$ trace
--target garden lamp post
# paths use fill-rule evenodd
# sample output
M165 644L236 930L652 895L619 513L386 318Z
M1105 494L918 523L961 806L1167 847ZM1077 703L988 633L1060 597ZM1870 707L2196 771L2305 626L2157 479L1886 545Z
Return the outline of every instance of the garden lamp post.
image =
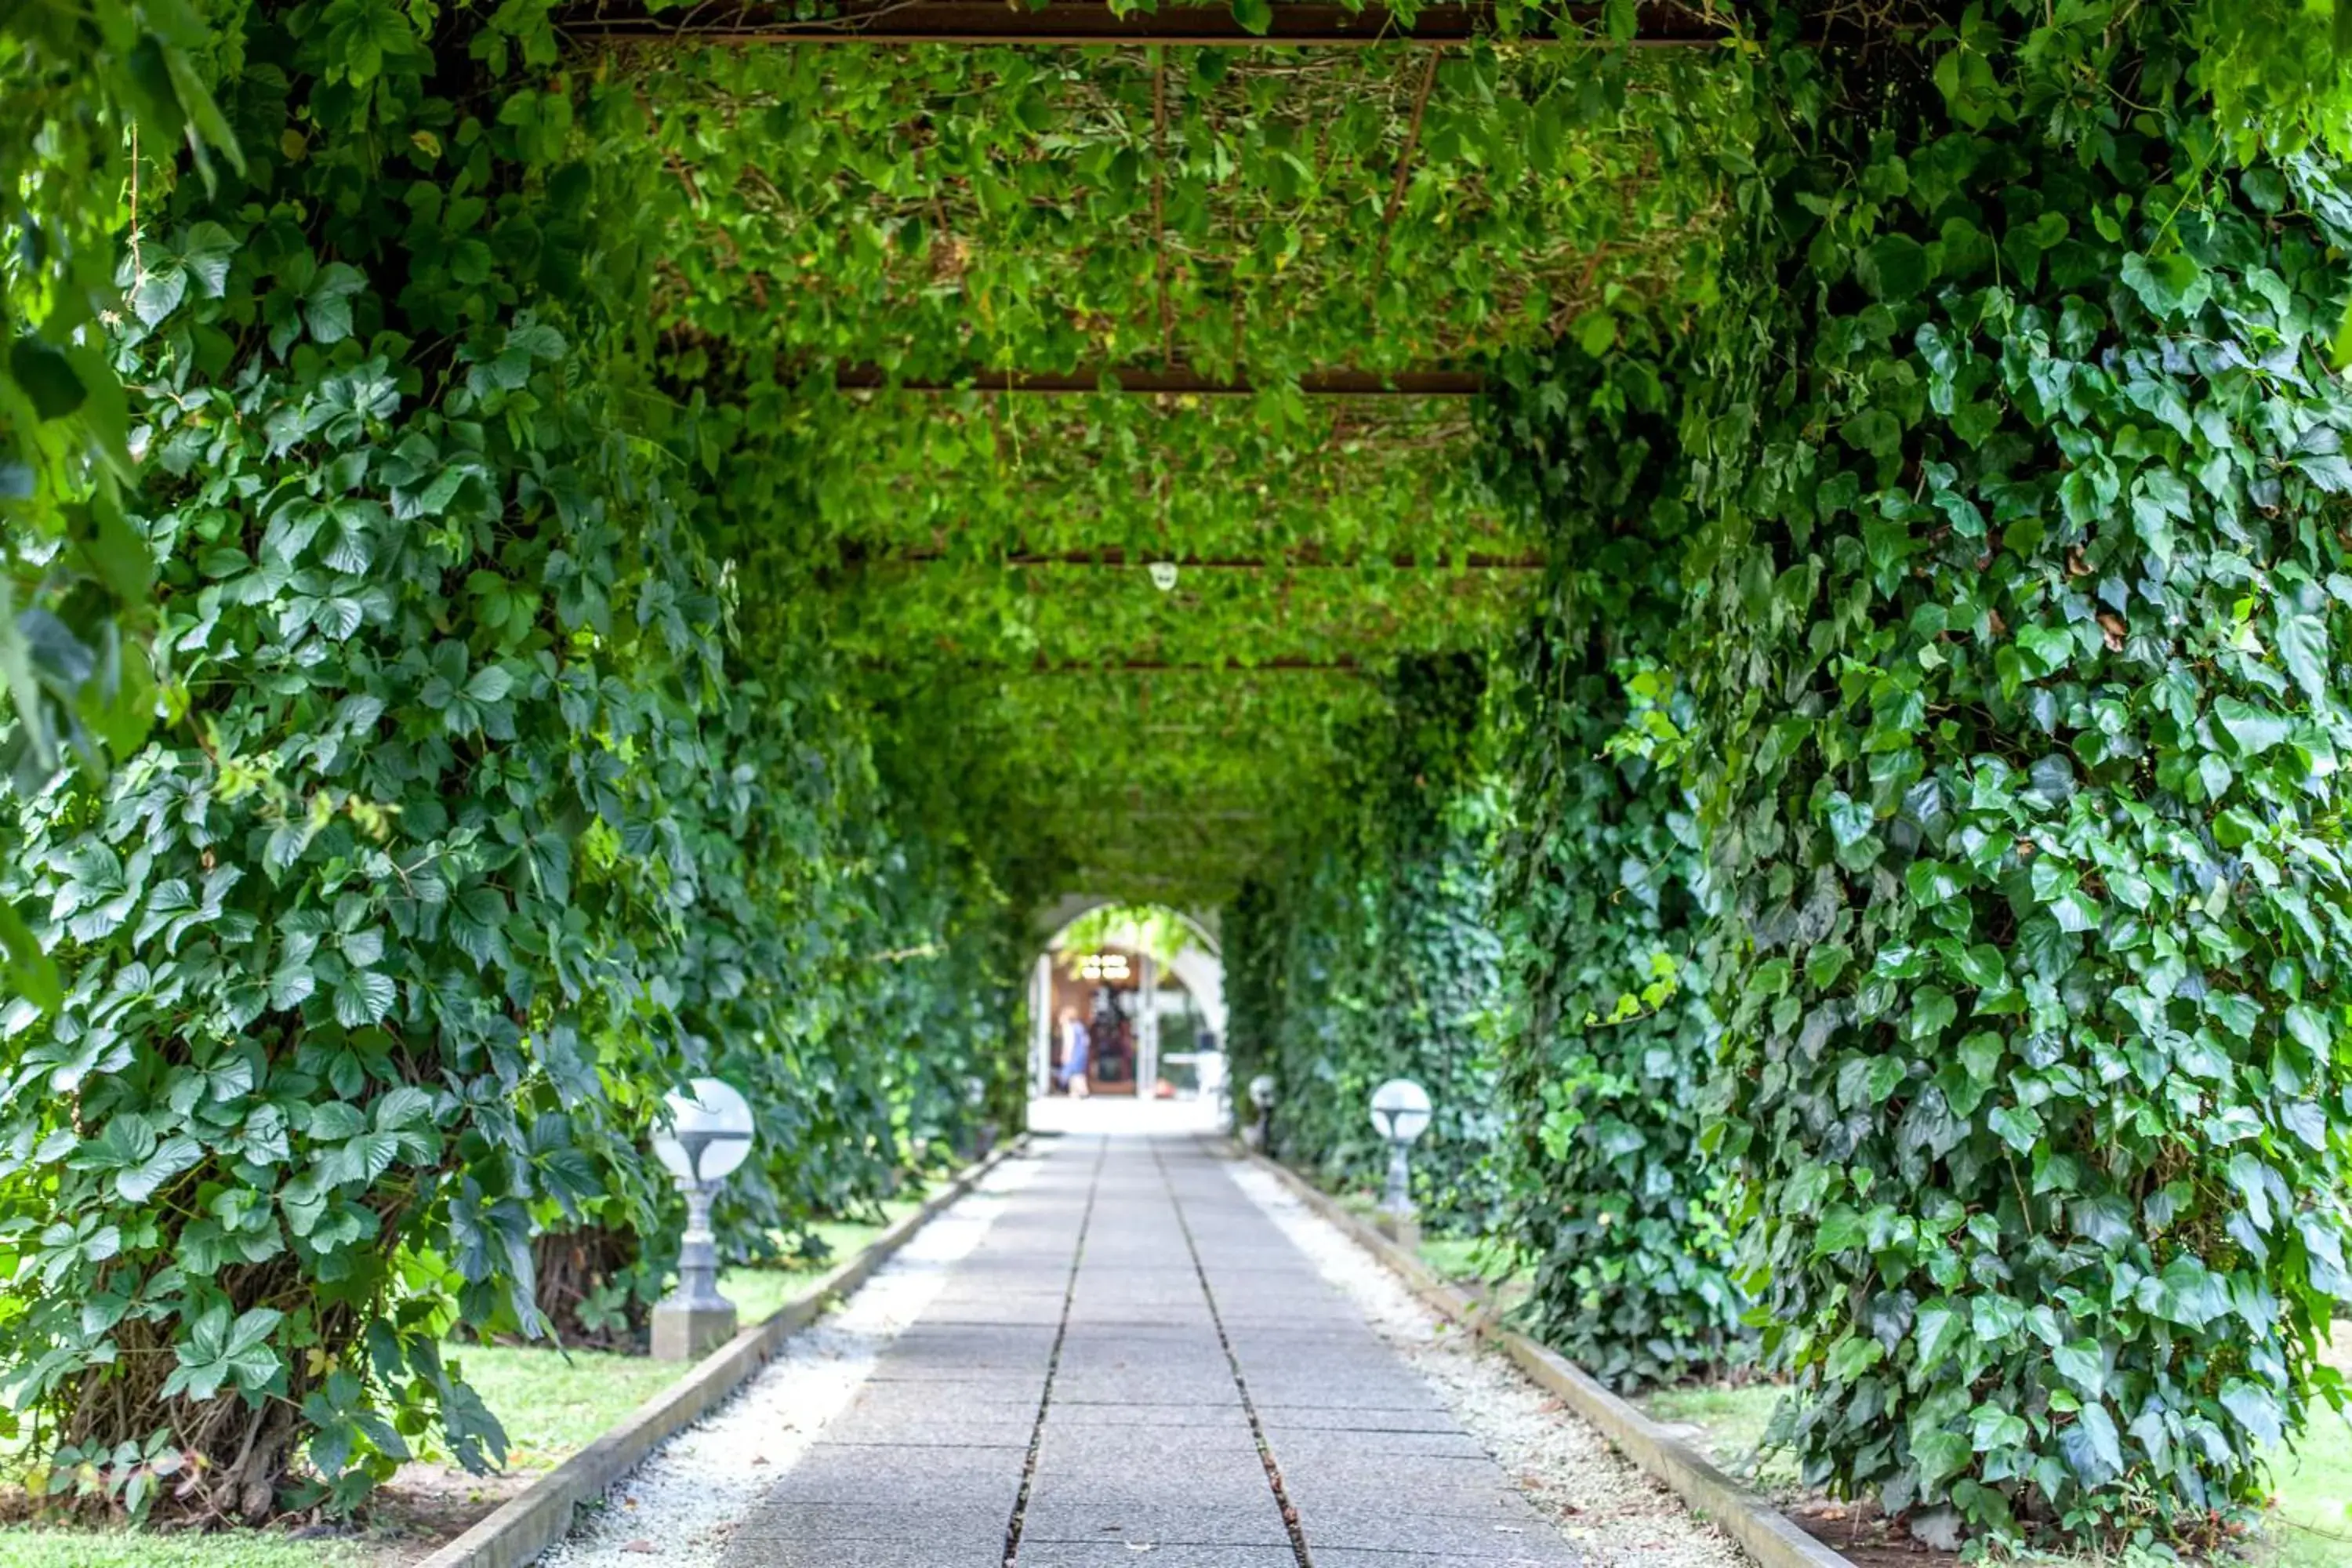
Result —
M679 1281L676 1289L655 1306L652 1315L652 1354L658 1361L690 1362L735 1333L737 1309L716 1289L717 1256L710 1223L711 1204L719 1184L749 1157L755 1124L752 1110L741 1093L721 1080L702 1077L665 1097L669 1121L653 1137L653 1151L687 1196L688 1217L679 1254Z
M1370 1100L1370 1118L1375 1131L1389 1146L1390 1159L1385 1189L1381 1205L1381 1227L1402 1245L1411 1247L1418 1246L1418 1218L1411 1198L1409 1152L1413 1142L1425 1131L1432 1121L1432 1101L1425 1089L1410 1079L1395 1079L1380 1085Z
M1276 1095L1276 1082L1271 1075L1260 1074L1252 1079L1247 1091L1257 1116L1244 1139L1251 1148L1262 1153L1270 1146L1270 1117Z

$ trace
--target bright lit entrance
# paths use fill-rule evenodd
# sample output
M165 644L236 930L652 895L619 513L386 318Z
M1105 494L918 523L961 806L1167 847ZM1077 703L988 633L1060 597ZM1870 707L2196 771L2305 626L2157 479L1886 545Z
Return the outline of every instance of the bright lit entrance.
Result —
M1226 1088L1223 963L1208 922L1166 907L1097 903L1062 918L1035 961L1031 982L1031 1090L1036 1100L1104 1097L1220 1106Z

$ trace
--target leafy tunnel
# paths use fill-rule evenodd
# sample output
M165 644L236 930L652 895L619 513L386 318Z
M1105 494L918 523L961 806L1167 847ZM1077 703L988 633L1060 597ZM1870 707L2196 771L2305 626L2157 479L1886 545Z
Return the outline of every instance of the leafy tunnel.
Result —
M2336 763L2346 746L2352 127L2328 5L2250 0L1166 5L1045 4L94 0L0 16L0 1357L42 1489L145 1519L350 1511L426 1443L488 1464L506 1437L462 1373L481 1339L629 1342L675 1266L677 1199L640 1154L677 1082L715 1073L745 1091L762 1133L715 1216L730 1257L760 1264L1015 1129L1025 1110L1030 963L1071 900L1164 905L1215 924L1234 1069L1276 1080L1276 1150L1340 1185L1376 1171L1363 1094L1405 1073L1437 1102L1417 1195L1433 1225L1486 1238L1528 1274L1530 1326L1623 1387L1762 1368L1791 1390L1773 1431L1812 1487L1871 1500L1930 1540L2210 1547L2259 1513L2273 1456L2344 1389L2322 1352L2348 1274L2352 889Z

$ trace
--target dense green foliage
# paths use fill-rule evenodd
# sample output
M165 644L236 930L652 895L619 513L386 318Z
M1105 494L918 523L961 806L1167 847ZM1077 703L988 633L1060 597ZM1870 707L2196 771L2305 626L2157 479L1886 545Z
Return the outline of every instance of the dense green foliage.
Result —
M1581 51L1480 45L1453 50L945 49L621 51L611 61L668 107L656 132L682 176L656 191L674 259L660 293L677 375L744 411L804 489L803 527L779 543L824 563L839 610L834 629L894 704L919 687L931 707L901 728L955 758L958 795L1015 814L1023 852L1060 850L1114 895L1212 902L1268 858L1302 781L1320 776L1349 724L1381 721L1381 688L1344 667L1479 647L1507 634L1519 616L1527 574L1448 568L1468 555L1522 560L1526 538L1475 482L1475 425L1460 399L1302 396L1286 377L1337 367L1377 371L1461 363L1575 331L1605 337L1612 297L1658 274L1690 239L1686 205L1650 201L1639 177L1655 142L1625 136ZM950 384L991 368L1088 374L1128 366L1242 380L1261 390L1236 399L1102 395L1033 400L832 390L826 374L859 364ZM1155 558L1181 564L1171 590L1152 589L1141 568ZM1313 665L1260 678L1189 666ZM1186 812L1219 825L1187 833Z
M1357 734L1351 772L1283 881L1248 889L1228 912L1224 942L1236 1022L1230 1047L1238 1081L1268 1072L1277 1084L1271 1151L1343 1184L1379 1184L1389 1158L1368 1117L1371 1090L1391 1077L1412 1078L1431 1092L1436 1120L1413 1150L1414 1197L1431 1224L1476 1228L1487 1223L1499 1198L1496 1156L1501 1133L1492 1042L1502 1004L1500 945L1486 921L1495 805L1477 747L1484 682L1475 663L1451 658L1401 666L1387 722Z
M1809 1478L1982 1527L2189 1532L2263 1494L2262 1453L2337 1381L2315 1357L2347 1279L2341 1159L2352 1120L2342 961L2352 910L2336 771L2345 742L2347 395L2326 354L2346 307L2347 184L2311 155L2231 157L2200 85L2188 7L1987 5L1915 62L1780 49L1759 66L1758 163L1744 174L1724 312L1701 334L1679 426L1706 523L1686 641L1716 910L1714 998L1726 1024L1717 1139L1756 1207L1741 1239L1769 1347L1809 1390L1785 1430Z
M135 163L139 133L170 167L183 142L204 180L213 179L215 154L236 165L242 159L192 57L206 42L204 23L180 0L12 5L0 26L0 230L10 238L0 271L0 685L15 720L0 744L0 760L19 782L40 780L66 755L90 772L138 743L152 720L153 687L148 663L152 569L125 515L124 484L133 474L129 400L95 329L118 310L122 226L139 222ZM59 999L57 967L12 906L0 899L0 984L51 1006ZM0 858L14 857L14 828L0 819Z
M583 1222L666 1235L665 1200L639 1152L659 1093L697 1069L734 1076L763 1117L767 1157L731 1190L731 1234L753 1251L782 1224L886 1192L906 1160L949 1155L1010 1081L1011 991L1001 900L968 858L904 838L814 651L752 680L706 510L726 501L685 481L693 440L639 369L643 158L583 156L570 87L502 77L501 59L550 58L542 23L506 12L449 54L479 79L457 99L408 20L296 7L247 16L217 95L247 157L215 182L150 185L117 364L139 394L146 480L123 523L157 564L162 731L93 788L68 773L20 795L0 889L71 977L60 1005L7 1005L5 1357L59 1485L117 1490L135 1512L167 1477L189 1508L267 1513L295 1453L339 1504L383 1477L424 1429L469 1464L502 1451L498 1425L442 1363L449 1329L538 1333L533 1237ZM588 92L578 115L633 117L626 92Z
M1441 1113L1415 1163L1433 1218L1500 1229L1538 1262L1540 1323L1609 1377L1658 1380L1743 1353L1738 1304L1805 1392L1783 1429L1813 1479L1943 1526L2195 1538L2261 1493L2260 1452L2339 1387L2314 1350L2347 1277L2344 822L2347 399L2336 370L2352 227L2340 85L2314 79L2324 16L2284 2L1737 8L1741 46L1706 50L607 47L564 38L539 3L443 12L335 0L184 13L109 3L0 20L0 647L12 779L1 815L0 1345L58 1480L216 1512L357 1498L423 1434L476 1458L500 1438L438 1350L455 1328L530 1334L550 1237L667 1233L638 1150L662 1089L707 1068L751 1089L771 1135L720 1217L747 1255L1011 1121L1024 919L1059 892L1229 908L1235 1070L1278 1077L1277 1149L1342 1181L1379 1177L1364 1097L1391 1073L1421 1079ZM1234 398L908 391L988 372L1197 374L1252 386ZM1302 394L1306 372L1477 366L1487 400ZM654 1242L609 1287L643 1300L668 1262Z
M1675 1380L1746 1358L1745 1297L1731 1277L1728 1184L1698 1151L1715 1036L1701 988L1690 982L1702 870L1696 814L1673 782L1687 703L1663 666L1675 625L1685 512L1662 385L1647 358L1622 360L1623 380L1570 345L1540 363L1525 390L1492 401L1489 456L1496 485L1546 519L1555 568L1551 592L1525 644L1510 731L1517 790L1496 914L1510 935L1518 1022L1504 1050L1504 1094L1514 1108L1507 1232L1533 1261L1532 1324L1597 1375L1627 1385Z

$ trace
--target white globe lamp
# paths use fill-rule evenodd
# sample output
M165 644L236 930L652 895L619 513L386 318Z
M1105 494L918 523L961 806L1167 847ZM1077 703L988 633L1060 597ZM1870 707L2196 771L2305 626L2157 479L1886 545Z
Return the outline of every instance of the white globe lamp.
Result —
M737 1321L736 1307L718 1291L715 1238L710 1226L711 1204L718 1186L750 1157L757 1124L749 1101L734 1087L713 1078L698 1078L665 1097L665 1116L652 1137L653 1152L687 1197L688 1217L679 1252L679 1280L677 1289L656 1306L652 1315L652 1350L656 1360L691 1361L734 1336Z
M1418 1082L1396 1078L1381 1084L1370 1098L1370 1115L1374 1130L1389 1146L1390 1160L1381 1209L1400 1228L1411 1221L1414 1213L1410 1192L1409 1151L1415 1141L1429 1128L1433 1119L1433 1104L1427 1092Z

